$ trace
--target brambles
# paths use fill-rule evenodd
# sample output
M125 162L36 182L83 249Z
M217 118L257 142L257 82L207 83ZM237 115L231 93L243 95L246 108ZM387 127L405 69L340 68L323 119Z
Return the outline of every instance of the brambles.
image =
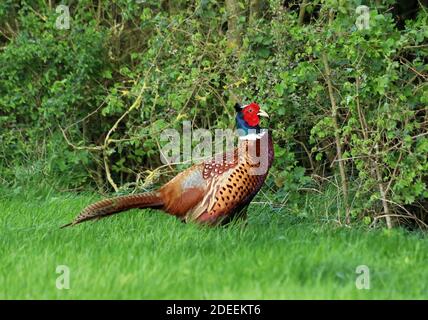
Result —
M326 184L336 185L341 205L337 219L344 223L346 209L351 220L361 219L369 224L390 218L390 225L405 221L421 226L427 221L428 176L427 45L427 8L417 6L410 19L404 22L393 18L404 14L389 11L390 2L376 8L373 2L362 3L370 8L369 28L357 28L356 1L302 1L285 7L282 0L252 1L251 10L235 1L227 1L235 13L231 15L223 1L187 1L184 5L170 6L168 1L119 1L113 3L80 1L70 5L70 29L55 29L58 13L45 0L34 6L6 1L0 5L0 180L4 185L25 184L25 179L39 172L46 181L60 181L61 188L82 188L91 184L101 189L132 184L140 188L144 181L160 164L160 131L169 128L180 128L185 120L193 121L193 128L230 128L235 97L258 102L270 112L277 158L267 187L275 203L281 203L286 194L291 203L301 197L300 192L323 191ZM323 55L330 71L327 78ZM227 28L230 22L235 28L231 31ZM65 141L61 127L70 145Z

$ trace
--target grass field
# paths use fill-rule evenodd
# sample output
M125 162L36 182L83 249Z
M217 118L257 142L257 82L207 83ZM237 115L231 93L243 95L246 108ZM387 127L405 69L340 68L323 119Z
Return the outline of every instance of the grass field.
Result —
M381 229L369 230L363 227L343 228L311 218L310 214L306 217L299 217L255 204L250 207L250 219L248 225L236 225L226 228L211 229L181 223L174 218L152 211L135 210L93 223L89 222L76 227L60 230L59 226L67 222L87 204L98 197L92 196L78 196L73 194L34 196L22 192L14 195L3 195L0 199L0 299L247 299L428 299L428 239L423 233L400 230L389 231ZM370 290L360 290L355 287L356 269L360 265L368 265L370 272ZM70 290L56 289L57 265L66 265L70 271Z

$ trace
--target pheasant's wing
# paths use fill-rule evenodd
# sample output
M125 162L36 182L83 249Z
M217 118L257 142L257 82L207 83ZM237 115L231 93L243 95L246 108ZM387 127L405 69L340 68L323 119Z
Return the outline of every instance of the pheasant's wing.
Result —
M159 191L163 200L164 204L162 209L171 214L178 217L184 217L185 214L199 203L200 203L206 193L207 183L203 176L203 164L195 165L180 173L170 181L162 187Z

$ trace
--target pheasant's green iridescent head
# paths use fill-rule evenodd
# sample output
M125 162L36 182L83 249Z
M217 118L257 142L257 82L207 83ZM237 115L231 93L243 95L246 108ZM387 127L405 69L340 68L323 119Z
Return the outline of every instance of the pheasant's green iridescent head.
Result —
M236 116L236 121L237 129L243 130L246 135L252 130L256 130L254 132L260 132L260 117L269 117L265 111L261 110L259 105L254 102L250 103L250 104L242 106L238 103L234 106L237 113Z

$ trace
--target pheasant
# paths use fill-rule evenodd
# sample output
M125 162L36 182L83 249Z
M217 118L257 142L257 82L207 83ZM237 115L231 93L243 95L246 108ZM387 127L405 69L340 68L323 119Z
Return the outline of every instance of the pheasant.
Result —
M268 117L267 113L260 109L259 105L254 102L244 106L235 104L236 116L236 123L239 135L239 146L232 151L199 164L194 165L180 173L156 191L105 199L88 206L70 223L62 227L72 226L89 220L102 218L117 213L136 208L142 209L146 208L159 209L186 222L194 222L213 226L230 222L234 218L246 218L246 208L263 185L274 158L272 138L268 131L259 127L260 117ZM257 164L257 158L261 160Z

